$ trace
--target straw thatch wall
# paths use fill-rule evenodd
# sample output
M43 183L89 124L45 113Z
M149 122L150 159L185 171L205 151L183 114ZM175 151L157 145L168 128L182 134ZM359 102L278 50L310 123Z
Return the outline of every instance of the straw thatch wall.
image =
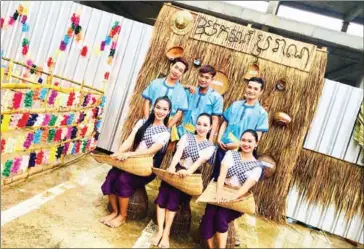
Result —
M171 46L181 46L185 49L184 56L191 64L191 68L182 78L182 84L196 84L198 68L193 68L192 63L194 58L199 57L203 64L211 64L228 75L230 87L224 96L224 104L225 108L235 101L241 99L244 88L243 75L247 72L249 65L255 63L259 65L261 73L267 84L267 89L262 97L262 101L266 102L269 106L270 126L269 132L263 136L259 149L260 154L271 154L277 162L277 172L273 178L259 184L254 190L259 212L266 217L280 221L284 219L286 198L295 163L303 146L304 137L312 120L323 85L323 80L327 57L327 53L319 50L315 52L310 72L306 72L231 49L190 38L190 34L182 35L175 35L170 28L170 18L178 8L168 5L164 5L155 24L151 44L144 63L138 77L130 105L135 108L130 109L123 127L122 140L126 138L137 119L142 117L142 101L141 93L146 88L150 81L158 77L160 73L167 74L169 65L165 53ZM284 128L273 125L272 119L275 111L282 111L287 113L293 118L288 127ZM287 85L286 91L282 92L274 91L276 83L279 79L284 79ZM194 13L195 19L198 14Z
M364 220L364 168L356 165L309 150L303 149L301 152L295 167L291 184L297 186L299 194L299 196L303 196L304 200L311 204L313 203L320 204L324 207L334 204L335 208L335 212L344 214L348 221L356 214L360 215Z

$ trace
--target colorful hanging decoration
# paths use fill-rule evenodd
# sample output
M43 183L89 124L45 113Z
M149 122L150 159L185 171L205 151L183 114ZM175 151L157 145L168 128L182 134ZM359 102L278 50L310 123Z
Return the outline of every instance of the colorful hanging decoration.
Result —
M82 34L81 33L82 27L79 25L80 21L80 16L75 14L74 12L71 18L71 27L68 28L66 34L60 44L59 49L61 51L65 51L69 42L72 37L73 35L78 43L82 38Z
M27 38L23 38L22 45L22 55L24 55L24 56L28 54L29 48L29 40Z
M24 113L19 121L17 125L17 127L21 128L25 127L30 115L30 113Z
M36 113L34 113L30 115L30 117L27 122L26 125L28 127L34 126L35 123L38 117L38 114Z
M23 146L25 149L29 149L32 143L34 138L34 134L31 132L29 133L28 134L26 140L24 142Z
M30 168L35 166L36 160L36 154L35 152L31 152L30 155L28 167Z
M48 134L48 138L47 142L49 143L53 141L55 136L56 130L52 128L53 129L50 129Z
M42 129L39 129L35 131L34 136L33 143L35 144L39 144L41 143L41 139L43 131Z
M15 94L14 92L13 101L13 109L18 109L20 107L23 95L21 92L16 92Z
M43 161L44 154L43 150L42 150L37 153L39 154L36 154L36 163L37 165L41 165Z
M50 71L53 67L54 67L55 63L52 57L49 57L47 61L47 66Z
M3 176L8 177L10 176L11 168L13 164L13 160L9 159L8 159L5 164L4 169L2 173Z
M48 104L53 105L54 105L56 97L57 97L58 93L57 91L53 90L51 90L50 96L48 100Z
M22 158L15 158L14 161L13 166L11 170L12 175L13 174L17 174L20 168L22 160Z
M33 103L33 98L34 92L35 91L31 90L29 91L25 94L24 105L26 107L32 107Z
M0 152L3 152L5 148L6 142L6 140L5 139L1 139L1 143Z
M86 57L87 56L88 48L87 46L83 46L83 48L81 50L81 56Z

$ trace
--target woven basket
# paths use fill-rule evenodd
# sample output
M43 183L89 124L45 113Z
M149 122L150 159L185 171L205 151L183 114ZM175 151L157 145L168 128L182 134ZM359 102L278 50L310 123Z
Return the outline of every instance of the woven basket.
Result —
M227 239L226 248L229 249L235 248L235 244L236 232L234 225L234 223L233 221L229 223L228 230L228 235ZM200 242L201 247L205 249L208 249L207 241L201 239ZM215 236L214 239L215 248L218 248L217 242Z
M248 196L238 200L229 202L222 203L218 203L215 201L216 191L216 182L212 181L211 181L204 192L202 194L196 201L197 202L203 202L222 207L234 210L242 213L246 213L251 215L255 214L255 203L254 198L252 193L251 192ZM230 198L234 196L234 195L238 190L230 188L226 186L224 186L222 192L223 190L223 196Z
M137 189L134 194L130 197L129 201L129 205L127 211L129 221L130 220L138 220L143 219L147 216L148 206L148 198L147 193L145 187L143 187ZM110 213L113 211L110 202L109 202L107 206L107 208Z
M116 159L115 159L110 156L106 155L102 155L92 154L93 158L100 163L105 163L113 166L135 175L142 176L144 177L152 174L153 160L153 156L142 156L130 157L123 161Z
M201 174L194 174L188 175L184 178L183 179L179 177L177 173L171 173L166 171L166 170L155 168L151 170L156 174L158 178L164 181L174 187L191 196L198 196L202 193L203 189L203 185L202 178Z
M192 218L190 206L191 205L187 204L185 205L181 205L176 213L175 217L172 224L171 231L171 235L176 235L174 236L182 235L186 235L189 231L191 226L191 222Z

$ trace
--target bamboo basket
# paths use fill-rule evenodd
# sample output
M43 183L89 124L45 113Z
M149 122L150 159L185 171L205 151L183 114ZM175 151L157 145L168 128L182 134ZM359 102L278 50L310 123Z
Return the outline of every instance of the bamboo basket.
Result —
M159 178L169 184L185 193L191 196L200 196L203 190L203 186L202 175L200 174L196 174L188 175L183 179L179 177L177 173L171 173L166 171L166 170L155 168L151 169L158 177Z
M149 176L152 174L153 160L153 156L142 156L130 157L125 160L126 161L121 161L117 159L112 158L111 156L105 155L100 155L92 154L93 158L100 163L105 163L123 170L132 174L145 177L145 176Z
M229 202L223 203L218 203L215 201L216 191L216 182L213 181L212 180L200 197L195 201L198 202L203 202L222 207L234 210L239 212L248 214L253 215L255 214L255 203L254 198L252 193L251 193L247 196L241 199ZM223 190L223 195L228 198L232 197L238 190L230 188L226 186L224 186L222 192Z

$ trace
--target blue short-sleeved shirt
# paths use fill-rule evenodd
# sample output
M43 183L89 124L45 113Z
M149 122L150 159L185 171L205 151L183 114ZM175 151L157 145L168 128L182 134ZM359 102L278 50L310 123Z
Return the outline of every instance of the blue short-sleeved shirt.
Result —
M180 137L186 133L186 129L182 126L189 124L194 127L196 124L198 116L202 113L206 113L217 116L221 116L223 112L223 99L221 95L217 92L211 88L204 94L199 93L200 88L198 87L195 94L191 94L191 93L187 91L188 103L189 108L184 114L183 120L181 125L177 128Z
M226 144L234 142L229 137L229 133L230 133L240 140L241 136L245 130L250 129L257 131L265 132L268 131L269 125L268 119L268 115L264 108L258 102L253 106L246 105L245 100L237 101L227 108L223 114L224 119L229 123L222 137L222 142Z
M188 111L188 103L187 94L185 89L179 81L174 86L170 86L165 83L166 78L159 78L152 81L146 89L142 92L142 97L151 101L151 106L153 106L157 98L164 96L168 96L171 100L172 104L171 116L174 116L179 109L183 112Z

